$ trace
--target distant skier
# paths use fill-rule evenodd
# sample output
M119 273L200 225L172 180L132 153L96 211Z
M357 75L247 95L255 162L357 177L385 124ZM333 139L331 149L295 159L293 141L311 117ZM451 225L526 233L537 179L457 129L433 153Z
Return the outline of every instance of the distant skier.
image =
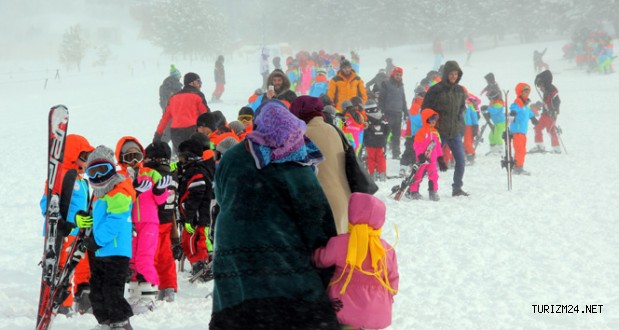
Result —
M540 52L536 50L534 52L533 57L534 69L537 74L543 70L548 70L549 68L548 64L544 62L543 57L547 50L548 49L544 49L544 51Z
M221 102L221 96L225 89L226 80L225 73L224 63L224 59L223 55L219 55L216 61L214 69L214 73L215 89L212 94L211 102Z

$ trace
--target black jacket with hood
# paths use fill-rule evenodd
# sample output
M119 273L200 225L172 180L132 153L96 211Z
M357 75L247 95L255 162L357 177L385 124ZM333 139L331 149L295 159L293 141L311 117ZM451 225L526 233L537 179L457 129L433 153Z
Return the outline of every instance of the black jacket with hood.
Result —
M289 102L288 107L297 97L296 93L290 89L291 84L286 74L282 70L275 69L269 76L267 80L267 85L273 85L272 81L274 76L278 76L282 78L283 82L279 90L275 90L275 94L274 98L280 100ZM262 99L261 104L269 100L266 96L266 92L265 92Z
M464 130L464 113L466 109L466 105L467 94L463 87L458 84L462 77L463 73L456 61L446 61L444 68L441 82L433 86L428 90L423 102L421 109L429 108L435 110L439 115L438 127L437 127L442 139L454 138L458 133L463 134ZM448 79L448 74L453 71L458 71L458 77L455 83L451 84Z

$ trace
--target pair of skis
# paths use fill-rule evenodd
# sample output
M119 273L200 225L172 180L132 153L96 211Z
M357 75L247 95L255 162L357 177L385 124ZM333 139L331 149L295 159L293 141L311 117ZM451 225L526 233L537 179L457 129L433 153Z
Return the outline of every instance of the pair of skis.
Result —
M392 194L394 194L394 200L399 201L403 194L410 186L414 181L414 177L420 167L424 163L415 162L411 167L411 173L406 177L404 179L399 186L392 187ZM436 144L433 139L428 145L425 152L426 158L429 159L429 155L434 148Z
M508 121L509 115L508 102L508 98L509 90L504 90L505 104L505 116L506 120L505 137L505 153L501 161L502 168L506 168L507 172L507 179L508 191L512 191L512 174L513 168L515 163L512 154L512 144L511 139L510 124Z
M76 170L70 170L63 174L63 161L69 116L68 109L61 104L50 108L48 120L49 133L48 140L48 161L45 224L45 232L43 254L41 264L42 268L41 285L36 326L36 330L45 330L50 328L59 308L70 293L71 277L78 263L86 253L84 239L89 233L81 228L69 250L65 265L60 269L60 256L64 239L74 227L66 221L74 185L78 174Z

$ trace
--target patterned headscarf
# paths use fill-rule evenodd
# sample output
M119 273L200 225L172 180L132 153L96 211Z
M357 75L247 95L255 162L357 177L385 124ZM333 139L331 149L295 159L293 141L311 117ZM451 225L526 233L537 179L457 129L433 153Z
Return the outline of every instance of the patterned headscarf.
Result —
M280 100L269 100L261 105L256 111L256 116L254 122L254 130L247 137L251 153L255 160L258 169L263 168L272 162L277 163L282 163L290 161L297 162L309 166L314 166L323 160L323 156L315 144L308 139L305 135L306 125L303 121L295 117L285 106Z

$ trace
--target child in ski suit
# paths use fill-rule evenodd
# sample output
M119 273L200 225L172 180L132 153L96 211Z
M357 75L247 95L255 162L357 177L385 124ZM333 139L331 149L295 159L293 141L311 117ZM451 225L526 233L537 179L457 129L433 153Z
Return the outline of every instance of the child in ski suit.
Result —
M192 266L192 275L197 274L205 269L211 258L209 251L212 251L212 244L208 238L210 230L209 226L211 221L210 216L211 201L214 197L213 187L214 163L202 159L203 147L197 140L190 139L183 142L179 148L179 159L182 173L179 177L178 202L181 219L185 228L182 233L182 240L181 244L184 253Z
M172 246L180 246L180 238L177 230L175 210L177 206L176 201L176 192L178 188L178 180L175 173L171 170L170 165L171 149L167 143L155 142L147 146L145 150L145 155L144 166L152 169L159 173L162 177L170 176L172 179L171 183L167 188L168 196L164 204L158 205L159 230L157 251L155 258L155 265L159 279L159 294L157 299L171 302L175 300L175 294L178 290L177 281L176 265L172 250Z
M510 105L510 132L512 137L514 152L515 166L513 170L513 174L520 175L527 175L531 174L523 169L526 152L526 136L528 128L528 121L530 120L534 125L538 123L533 112L528 105L530 101L529 97L531 90L530 86L525 83L519 83L515 89L517 96L516 100Z
M336 310L338 321L343 325L355 328L380 329L388 327L391 323L393 298L398 289L399 277L396 253L392 246L379 237L385 220L386 206L381 200L371 195L362 193L353 193L350 197L348 206L349 228L348 232L331 238L325 247L317 248L313 254L313 261L318 268L337 267L327 290L331 300L338 306Z
M124 297L124 291L126 276L129 270L129 260L132 254L132 235L131 210L135 200L135 192L131 180L116 171L116 162L114 158L114 151L104 146L98 146L88 157L86 165L86 173L93 191L92 214L77 213L75 219L77 225L81 228L92 228L92 233L84 239L89 255L91 293L90 298L94 315L100 325L112 329L132 329L129 319L133 314L131 307Z
M135 137L125 136L118 141L116 148L116 155L122 173L132 180L136 193L136 202L132 210L132 220L136 235L132 243L132 257L130 264L134 271L129 286L129 301L135 314L139 314L154 310L154 303L158 293L159 278L155 263L155 256L157 251L159 232L158 206L166 202L168 195L167 187L171 182L171 176L162 177L157 171L143 166L144 150L139 141Z
M310 96L319 97L323 94L327 93L329 81L326 76L326 69L322 68L318 68L316 71L317 74L315 80L312 84L308 94Z
M536 147L529 152L541 152L545 151L543 135L544 128L551 136L552 153L561 154L561 149L556 127L556 121L559 113L561 101L559 97L557 88L552 84L553 78L551 71L545 70L536 76L535 85L540 88L543 93L543 109L542 114L539 119L539 123L534 126Z
M367 153L367 159L366 161L368 173L376 179L380 181L386 181L386 164L385 151L388 132L389 128L385 118L382 112L374 100L369 100L365 105L365 112L368 117L367 126L364 131L363 140Z
M447 171L447 166L443 158L443 151L441 147L441 140L438 131L435 127L439 117L438 113L431 109L425 108L421 114L423 126L416 134L414 140L414 149L417 156L417 162L420 166L414 176L413 181L410 186L408 197L412 199L421 199L419 192L419 186L422 179L426 172L428 173L429 187L429 196L432 201L439 201L439 197L437 193L438 189L438 174L437 163L441 171ZM434 148L430 151L427 147L434 142Z
M63 171L62 179L68 170L76 170L78 174L72 191L70 204L67 213L67 219L65 219L64 234L68 235L63 242L59 259L59 266L61 270L66 263L69 250L76 237L79 228L75 228L75 215L79 210L87 211L90 199L88 182L83 176L85 171L88 154L94 150L86 138L80 135L70 134L66 136L62 171ZM82 314L89 311L90 307L89 295L90 291L89 279L90 274L87 254L83 256L74 271L71 290L69 295L58 309L59 314L71 315L74 298L76 303L75 310ZM43 213L46 213L47 199L47 194L44 194L40 204Z
M352 145L354 146L356 154L359 155L363 141L363 134L366 124L367 117L364 112L359 111L359 106L355 105L349 100L344 100L342 103L342 107L345 118L344 122L343 131L349 135L353 138Z
M491 101L490 106L482 106L481 109L482 114L489 124L491 128L489 135L490 151L489 153L500 154L503 152L503 146L504 142L502 136L506 129L505 106L503 99L496 99Z
M479 104L482 102L479 98L469 93L466 103L467 108L464 114L465 129L463 142L467 160L470 166L474 162L476 153L473 143L478 133L479 129Z

